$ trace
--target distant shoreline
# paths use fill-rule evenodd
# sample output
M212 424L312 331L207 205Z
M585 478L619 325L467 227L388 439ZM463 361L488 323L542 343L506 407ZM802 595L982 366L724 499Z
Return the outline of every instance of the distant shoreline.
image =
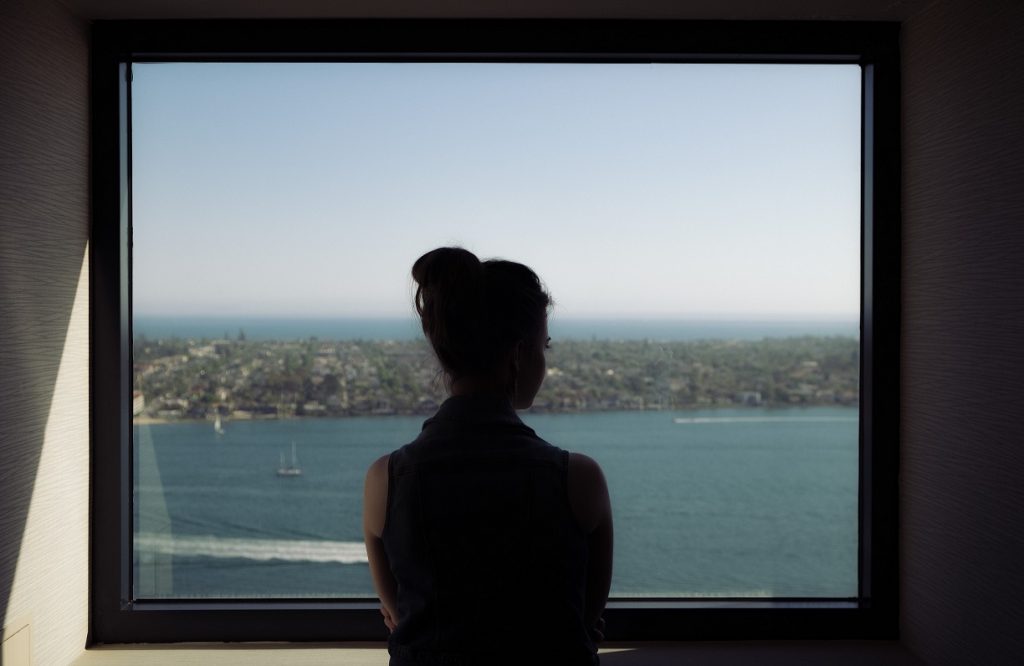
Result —
M140 416L138 417L133 417L133 425L157 425L190 421L198 422L202 422L202 420L196 419L175 419L173 420L162 418L147 416Z
M162 425L166 423L180 423L186 421L195 421L196 423L200 423L206 419L167 419L154 416L137 416L131 419L131 425Z
M674 407L670 409L653 408L649 409L620 409L556 410L516 411L520 414L541 415L567 415L629 413L643 412L688 413L700 411L712 412L722 410L745 411L780 411L798 409L816 409L829 408L859 410L859 404L846 404L824 405L820 404L763 406L734 404L717 406L699 405ZM368 418L382 418L399 417L427 419L437 412L376 414L362 413L358 414L318 416L296 415L281 417L243 418L233 419L229 417L222 419L222 424L260 422L287 421L320 421ZM151 417L133 417L133 426L145 426L176 424L208 424L212 427L214 421L207 419L175 418Z
M178 317L138 314L133 321L133 335L150 339L236 339L243 334L246 339L257 341L295 341L317 339L325 342L390 340L397 341L423 340L423 333L418 321L410 317L345 318L300 318L182 316ZM681 319L645 318L561 318L556 312L549 321L550 335L557 340L614 340L686 341L719 339L758 340L766 338L813 336L859 336L859 321L855 318L784 319L762 318L701 318Z

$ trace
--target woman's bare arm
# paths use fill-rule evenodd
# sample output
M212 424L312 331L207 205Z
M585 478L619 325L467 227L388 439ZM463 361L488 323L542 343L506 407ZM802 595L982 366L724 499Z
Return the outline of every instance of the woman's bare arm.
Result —
M571 453L569 458L568 489L571 508L579 524L587 535L589 558L587 570L584 617L586 625L599 641L603 638L604 622L602 616L606 604L611 582L613 554L613 525L610 501L606 482L601 468L593 459L581 454Z
M397 598L397 584L392 574L381 537L385 523L388 489L388 467L389 455L385 455L374 462L368 470L364 486L363 525L364 537L372 581L382 604L381 611L389 631L393 631L398 621L396 602Z

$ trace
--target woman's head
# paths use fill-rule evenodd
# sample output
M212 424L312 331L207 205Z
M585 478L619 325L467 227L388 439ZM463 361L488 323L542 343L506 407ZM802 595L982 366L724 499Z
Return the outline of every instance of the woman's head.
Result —
M417 286L414 302L423 328L444 370L453 382L471 380L481 384L504 383L516 407L528 407L538 389L544 373L543 350L547 340L546 321L551 300L537 276L530 268L518 263L500 260L481 261L468 250L448 247L436 249L421 256L413 265L412 274Z

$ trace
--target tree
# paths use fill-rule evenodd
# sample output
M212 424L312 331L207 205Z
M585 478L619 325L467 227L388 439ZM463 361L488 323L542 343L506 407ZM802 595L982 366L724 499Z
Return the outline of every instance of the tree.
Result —
M340 382L336 376L332 374L326 374L322 386L323 390L326 395L336 395L341 388Z

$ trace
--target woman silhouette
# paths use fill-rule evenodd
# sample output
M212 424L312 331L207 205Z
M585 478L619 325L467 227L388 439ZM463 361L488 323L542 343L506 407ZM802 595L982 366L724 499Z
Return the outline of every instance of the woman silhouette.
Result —
M559 449L539 438L513 411L530 407L545 375L549 298L535 273L523 264L498 260L481 261L461 248L438 248L417 259L411 272L417 285L415 304L425 332L444 370L451 395L411 443L377 460L367 472L364 500L364 533L372 576L388 630L392 666L411 664L597 664L596 643L603 638L603 612L611 580L612 520L606 484L599 465L588 457Z

